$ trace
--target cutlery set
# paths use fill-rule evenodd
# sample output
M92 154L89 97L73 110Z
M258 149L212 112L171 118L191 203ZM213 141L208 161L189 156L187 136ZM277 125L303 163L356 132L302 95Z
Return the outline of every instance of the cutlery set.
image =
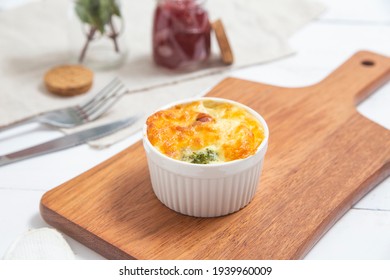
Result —
M0 128L0 133L7 130L29 123L36 122L57 128L72 128L95 120L99 118L120 100L123 95L128 91L124 84L117 78L115 78L94 96L88 100L78 105L51 111L39 114ZM61 150L82 144L111 134L132 124L136 121L137 117L131 117L126 119L103 125L68 135L19 151L6 155L0 156L0 166L8 164L25 159Z

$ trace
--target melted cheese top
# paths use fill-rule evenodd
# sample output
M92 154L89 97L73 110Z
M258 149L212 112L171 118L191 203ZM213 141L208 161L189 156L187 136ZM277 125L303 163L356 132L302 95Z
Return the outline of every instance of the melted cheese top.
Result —
M147 120L147 136L152 145L156 147L162 153L174 159L188 161L192 154L212 151L216 156L211 163L226 162L245 158L254 155L264 138L264 129L260 122L246 110L242 108L229 103L225 103L212 100L202 100L185 104L177 105L171 108L159 111L150 116Z

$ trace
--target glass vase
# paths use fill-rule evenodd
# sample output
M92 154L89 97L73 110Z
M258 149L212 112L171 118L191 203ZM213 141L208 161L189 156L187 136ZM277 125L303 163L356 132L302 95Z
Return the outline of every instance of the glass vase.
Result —
M72 63L82 64L96 70L112 69L120 66L125 62L128 52L128 50L125 33L125 20L121 8L121 1L117 0L72 0L69 12L69 24L68 28L69 46L70 54Z

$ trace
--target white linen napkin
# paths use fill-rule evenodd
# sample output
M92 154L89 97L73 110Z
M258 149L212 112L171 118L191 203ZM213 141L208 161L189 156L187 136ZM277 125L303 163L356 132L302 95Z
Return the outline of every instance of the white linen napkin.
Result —
M48 228L41 228L37 229L32 229L25 233L12 244L2 259L9 260L70 260L75 259L74 254L66 241L63 237L57 230Z
M223 66L217 62L218 56L217 44L213 40L213 55L208 66L204 69L190 73L177 73L157 67L153 64L151 56L151 36L153 13L156 0L123 0L123 13L126 20L126 32L129 50L128 59L121 68L108 71L96 71L93 88L88 94L69 98L62 98L48 93L42 83L43 74L50 68L68 61L67 16L70 1L66 0L35 2L13 10L0 13L0 105L0 126L5 125L34 114L49 110L76 104L94 94L114 77L118 75L131 91L103 117L92 124L83 125L65 132L71 132L106 123L140 113L143 117L134 125L108 137L92 142L92 146L102 148L110 145L132 134L141 128L146 115L167 103L194 96L215 85L226 76L230 70L271 61L294 53L288 44L288 37L305 24L319 15L324 9L323 5L312 0L208 0L208 8L211 19L222 18L234 52L235 62L231 67Z

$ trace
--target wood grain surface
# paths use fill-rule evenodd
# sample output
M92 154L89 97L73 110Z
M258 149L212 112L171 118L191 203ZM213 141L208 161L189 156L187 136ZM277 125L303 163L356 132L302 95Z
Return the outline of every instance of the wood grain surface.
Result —
M146 160L141 141L112 158L64 184L47 192L42 198L40 207L43 218L50 224L109 259L301 259L329 228L357 201L390 173L390 131L360 115L355 106L390 78L390 58L368 52L358 52L324 80L318 84L302 88L285 88L229 78L212 89L208 96L222 97L238 101L258 111L267 121L270 131L269 147L265 160L261 183L253 201L245 208L233 214L217 218L193 218L176 213L160 203L152 191Z

